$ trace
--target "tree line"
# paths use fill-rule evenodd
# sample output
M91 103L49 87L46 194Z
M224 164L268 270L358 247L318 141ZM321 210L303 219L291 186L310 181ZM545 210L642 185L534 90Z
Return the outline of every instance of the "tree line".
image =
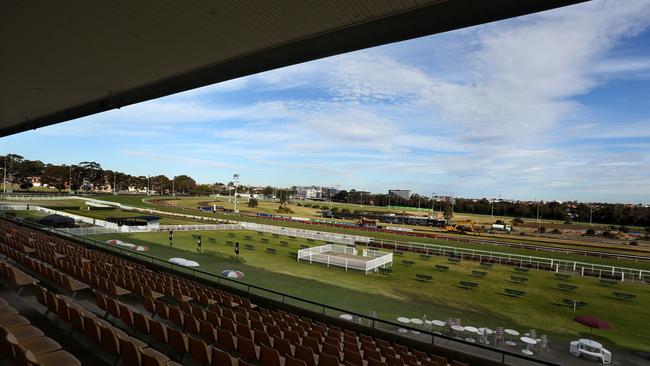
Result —
M499 200L458 198L449 200L414 194L407 198L385 194L374 194L352 190L342 190L328 198L335 202L380 206L400 206L443 211L450 205L452 212L535 219L538 215L540 219L567 221L589 222L605 224L650 227L650 210L647 206L612 203L583 203L575 201L562 202L503 201ZM187 175L180 175L170 179L166 175L146 176L136 176L117 171L103 169L99 163L91 161L84 161L77 164L65 165L47 163L37 160L30 160L16 154L8 154L0 157L0 168L6 169L7 183L19 185L21 189L27 189L31 187L30 177L39 177L41 183L60 191L82 191L101 190L114 185L115 190L122 191L132 188L141 191L147 190L159 194L172 194L198 195L221 194L226 195L233 193L234 183L197 184L193 178ZM288 210L286 203L296 191L295 187L279 190L268 185L259 192L268 197L275 196L280 198L281 206ZM252 193L254 187L239 186L238 193Z

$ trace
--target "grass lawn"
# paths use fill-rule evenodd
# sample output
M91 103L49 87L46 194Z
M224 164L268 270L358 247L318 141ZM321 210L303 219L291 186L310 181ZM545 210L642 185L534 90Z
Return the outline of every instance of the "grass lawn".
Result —
M650 261L638 261L622 259L613 259L581 256L576 254L570 254L550 253L526 249L511 248L474 244L461 243L447 240L405 236L401 235L377 232L360 231L353 228L344 228L321 225L305 224L297 222L275 221L249 216L216 214L192 211L192 215L226 219L231 220L239 220L263 224L329 232L334 232L353 235L371 236L378 239L415 242L460 247L472 249L527 255L540 257L592 263L650 270ZM188 214L189 212L180 207L176 209L153 204L146 201L147 196L103 196L98 198L106 201L117 202L138 207L152 208L164 211ZM186 207L195 208L198 201L207 201L215 199L210 197L200 198L191 197L177 200L178 204L182 202ZM519 238L514 238L508 241L517 242ZM565 245L569 248L574 246Z
M118 239L149 246L151 250L149 254L166 260L172 257L181 257L198 261L202 270L217 273L225 269L238 269L246 274L245 282L365 314L375 312L378 317L394 321L397 316L420 317L426 314L427 318L444 320L449 317L460 317L464 324L492 327L503 326L522 330L532 328L550 335L552 341L559 342L586 335L590 330L572 321L576 314L593 314L609 320L615 328L611 331L596 331L596 337L608 347L614 345L646 351L650 351L650 334L642 324L650 324L650 313L646 310L650 302L650 286L618 283L614 288L598 285L598 279L573 276L566 283L578 286L576 292L568 293L558 289L558 282L551 272L537 271L521 274L506 266L499 266L486 270L473 261L450 265L445 258L435 257L425 260L409 253L396 257L392 275L366 274L295 261L288 254L297 251L301 245L321 245L298 238L294 240L284 236L275 237L268 233L263 235L250 231L233 231L236 237L230 237L226 231L206 232L175 232L174 247L168 247L167 232L93 235L89 237L98 240ZM584 309L575 313L569 307L558 305L565 298L577 299L589 303ZM240 242L242 263L236 264L231 257L234 252L233 247L226 244L227 240ZM615 300L612 295L613 290L636 294L636 299L629 301ZM502 295L505 288L527 291L523 298L513 298ZM479 282L479 288L468 290L458 287L459 281ZM202 235L204 254L196 253L196 242L192 235ZM432 275L433 282L420 282L415 279L418 273ZM485 279L471 277L472 270L483 270L489 273ZM511 283L511 276L528 277L527 284ZM449 272L439 272L432 269L435 264L450 266ZM277 250L276 254L265 253L268 246ZM403 264L403 259L415 262L411 267ZM246 250L244 244L253 244L254 250ZM289 246L281 246L280 241L287 241Z

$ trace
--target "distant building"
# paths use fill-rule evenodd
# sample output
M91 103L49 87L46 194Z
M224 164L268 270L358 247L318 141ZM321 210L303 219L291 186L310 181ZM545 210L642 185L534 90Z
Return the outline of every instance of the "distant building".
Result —
M322 187L318 186L295 186L296 192L293 198L302 199L328 199L332 196L336 194L339 190L335 188Z
M397 189L393 190L389 190L388 193L389 196L397 196L405 199L409 199L411 195L411 190L406 190Z

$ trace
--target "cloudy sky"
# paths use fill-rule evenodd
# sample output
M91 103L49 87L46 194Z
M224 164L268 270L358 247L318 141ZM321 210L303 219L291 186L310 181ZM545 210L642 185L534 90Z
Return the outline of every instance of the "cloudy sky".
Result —
M390 188L411 189L422 194L452 194L458 196L597 201L650 202L650 1L646 0L597 1L490 24L369 49L271 71L4 138L0 150L47 162L68 163L94 159L105 167L135 174L190 174L200 182L226 182L237 172L244 184L276 185L324 185L384 192Z

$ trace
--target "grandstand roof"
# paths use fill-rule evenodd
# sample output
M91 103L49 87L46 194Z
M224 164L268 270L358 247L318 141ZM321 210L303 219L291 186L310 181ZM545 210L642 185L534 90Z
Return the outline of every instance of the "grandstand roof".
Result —
M92 2L77 0L61 2L28 2L11 0L4 3L0 18L0 137L64 121L214 83L280 67L364 48L488 22L576 3L584 0L406 0L308 1L294 0L272 1L181 1L163 0Z

